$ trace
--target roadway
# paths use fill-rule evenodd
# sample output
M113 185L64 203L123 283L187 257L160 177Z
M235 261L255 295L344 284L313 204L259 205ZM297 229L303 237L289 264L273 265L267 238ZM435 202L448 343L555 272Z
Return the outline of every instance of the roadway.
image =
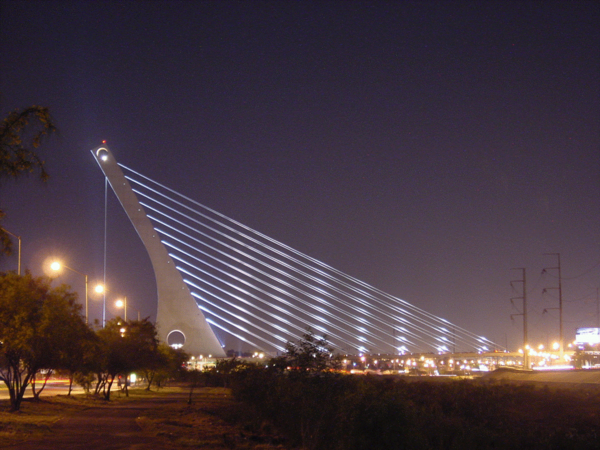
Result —
M67 379L55 379L53 380L49 380L41 394L41 397L44 397L60 395L67 395L69 383ZM0 385L0 400L7 400L10 399L7 386L2 382ZM80 394L85 392L80 386L73 384L72 394ZM33 397L31 386L29 386L26 391L24 398L29 398ZM38 381L35 388L39 389L43 384Z

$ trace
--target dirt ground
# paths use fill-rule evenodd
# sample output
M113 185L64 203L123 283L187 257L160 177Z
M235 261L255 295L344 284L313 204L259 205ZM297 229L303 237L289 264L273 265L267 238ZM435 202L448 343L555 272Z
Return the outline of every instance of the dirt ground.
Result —
M234 423L240 412L237 404L233 403L228 391L221 388L206 388L196 389L189 404L189 389L171 389L167 391L151 394L133 392L130 398L119 397L110 402L86 399L68 401L59 397L44 400L40 403L25 402L16 420L4 413L0 417L0 448L6 449L33 450L57 449L66 450L84 449L88 450L145 449L167 450L186 448L223 449L245 449L266 450L287 448L281 439L258 426L253 430L248 427Z

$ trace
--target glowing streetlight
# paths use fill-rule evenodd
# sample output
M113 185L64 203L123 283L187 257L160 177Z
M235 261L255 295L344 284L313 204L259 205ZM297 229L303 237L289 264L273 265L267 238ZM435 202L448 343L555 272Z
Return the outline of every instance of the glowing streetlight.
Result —
M116 300L115 305L119 308L123 308L124 310L124 319L126 322L127 318L127 308L128 304L126 295L125 297L124 295L123 300L121 299ZM138 313L138 321L140 321L140 312L141 311L133 309Z
M126 296L124 296L123 299L117 299L115 302L115 306L118 308L124 308L124 320L127 321L127 307L128 305ZM95 287L95 291L99 294L105 294L111 291L101 284L99 284ZM140 311L134 309L138 314L138 322L140 319ZM106 303L106 294L104 297L104 306Z
M20 275L21 273L21 237L17 235L16 235L2 227L0 227L3 231L10 235L14 237L18 240L18 261L17 274Z
M102 324L102 328L106 327L105 326L106 320L106 292L108 291L102 284L98 284L95 288L95 292L99 294L103 294L103 309Z
M86 324L88 324L88 275L78 271L61 263L57 261L53 261L50 266L53 271L58 272L63 268L67 269L85 277L85 316Z

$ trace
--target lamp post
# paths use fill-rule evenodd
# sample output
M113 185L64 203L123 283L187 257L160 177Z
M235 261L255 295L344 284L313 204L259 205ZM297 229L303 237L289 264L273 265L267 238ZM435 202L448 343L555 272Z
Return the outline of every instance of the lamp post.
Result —
M86 324L89 324L88 317L88 275L78 271L59 262L57 260L50 265L51 269L58 272L63 268L70 270L76 273L85 277L85 316Z
M125 296L124 295L123 300L119 299L115 303L118 308L123 308L124 310L124 320L127 321L127 297ZM140 321L140 312L141 311L133 309L138 313L138 319L136 320Z
M127 321L127 297L124 295L123 300L119 299L115 302L115 306L119 308L124 308L124 320ZM106 293L111 291L101 284L100 284L95 287L95 291L98 293L104 293L104 309L106 306ZM140 312L136 310L138 313L138 322L140 319ZM105 316L105 309L104 310L104 318ZM106 325L103 323L103 327Z
M17 274L20 275L21 273L21 237L17 235L16 235L2 227L1 228L2 230L8 234L18 239L18 267Z
M124 310L124 320L127 321L127 298L125 295L124 300L118 299L115 303L118 308L123 308Z
M102 328L106 327L105 326L106 320L106 295L105 291L109 291L102 284L98 284L95 288L95 292L101 294L103 294L103 309L102 324Z

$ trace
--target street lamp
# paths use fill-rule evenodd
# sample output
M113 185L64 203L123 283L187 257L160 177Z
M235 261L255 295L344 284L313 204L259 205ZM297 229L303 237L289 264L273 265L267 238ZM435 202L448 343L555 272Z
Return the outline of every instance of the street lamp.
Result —
M124 310L124 320L127 321L127 305L128 307L127 301L127 297L125 296L124 295L123 300L119 299L115 302L115 305L119 308L123 308ZM140 321L140 311L135 309L133 310L138 312L138 319L136 320Z
M55 261L50 264L51 269L57 272L61 270L61 268L65 268L85 277L85 314L86 324L88 324L88 275L78 271L61 263L57 261Z
M103 309L102 324L102 328L106 327L105 326L106 318L106 296L105 291L109 291L101 284L98 284L94 289L96 293L103 294Z
M118 308L124 308L124 320L127 321L127 298L125 295L122 299L117 299L114 305ZM98 284L95 288L95 292L100 294L104 294L104 309L106 304L106 293L111 291L101 284ZM138 322L140 319L140 311L134 309L138 314ZM105 315L105 309L104 312Z
M18 239L18 267L17 274L20 275L21 273L21 237L17 235L16 235L2 227L0 227L3 231L12 236Z

